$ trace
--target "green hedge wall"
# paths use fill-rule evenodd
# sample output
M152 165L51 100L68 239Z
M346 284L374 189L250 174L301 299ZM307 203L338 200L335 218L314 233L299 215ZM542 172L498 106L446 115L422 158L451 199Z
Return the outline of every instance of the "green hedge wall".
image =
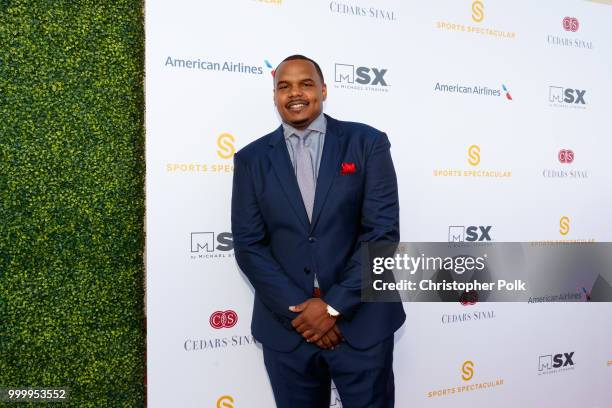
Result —
M0 319L0 386L20 386L71 387L71 402L60 406L89 407L136 407L145 405L144 269L143 264L144 232L144 96L143 92L144 58L143 4L139 1L20 1L0 0Z

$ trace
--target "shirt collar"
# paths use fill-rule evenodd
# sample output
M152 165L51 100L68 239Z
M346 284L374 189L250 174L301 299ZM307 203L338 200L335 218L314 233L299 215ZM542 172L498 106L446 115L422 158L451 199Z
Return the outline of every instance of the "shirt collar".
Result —
M323 113L321 113L306 129L300 130L296 129L288 123L284 122L282 123L284 134L285 139L287 139L294 134L300 137L307 134L312 131L318 132L325 135L326 129L326 119Z

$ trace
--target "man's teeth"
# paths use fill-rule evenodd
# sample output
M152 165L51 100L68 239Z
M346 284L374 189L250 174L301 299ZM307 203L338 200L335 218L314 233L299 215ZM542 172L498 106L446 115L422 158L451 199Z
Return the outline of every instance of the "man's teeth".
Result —
M301 109L306 105L304 104L295 104L290 106L290 109L297 110Z

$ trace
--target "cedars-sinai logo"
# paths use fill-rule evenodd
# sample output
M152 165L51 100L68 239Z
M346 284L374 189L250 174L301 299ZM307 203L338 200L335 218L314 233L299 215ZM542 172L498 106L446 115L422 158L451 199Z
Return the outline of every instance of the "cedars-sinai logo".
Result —
M573 162L574 158L574 153L572 150L568 149L561 149L558 154L558 159L560 163L568 164Z
M563 30L573 32L579 31L578 30L580 26L578 19L574 17L564 17L562 21Z
M216 311L212 313L209 319L210 326L215 329L230 328L236 325L237 321L238 321L238 317L236 312L232 310L226 310L224 311Z
M556 30L546 35L546 40L549 45L564 48L577 48L587 50L594 50L594 43L588 38L581 38L570 35L560 35L561 31ZM561 24L563 30L569 34L577 34L577 31L581 31L581 25L578 19L574 17L567 16L562 19Z

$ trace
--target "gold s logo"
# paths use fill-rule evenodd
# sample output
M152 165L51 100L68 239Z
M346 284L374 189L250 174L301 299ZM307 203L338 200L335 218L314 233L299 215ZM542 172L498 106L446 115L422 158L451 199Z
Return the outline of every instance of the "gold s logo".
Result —
M559 222L560 228L559 230L560 234L564 236L568 234L570 229L570 221L569 217L565 216L562 216Z
M220 397L217 401L216 406L218 408L234 408L233 404L234 400L231 396L227 395L225 395Z
M468 163L473 166L477 166L480 162L480 147L477 145L471 145L468 149Z
M219 149L217 152L218 156L223 159L231 159L236 151L234 144L235 140L235 137L228 133L222 133L217 139L217 145Z
M472 4L472 20L477 23L483 22L484 18L484 6L483 2L479 0L475 0Z
M463 363L461 371L462 371L462 376L461 376L464 381L468 381L471 380L474 374L474 364L473 362L468 360Z

